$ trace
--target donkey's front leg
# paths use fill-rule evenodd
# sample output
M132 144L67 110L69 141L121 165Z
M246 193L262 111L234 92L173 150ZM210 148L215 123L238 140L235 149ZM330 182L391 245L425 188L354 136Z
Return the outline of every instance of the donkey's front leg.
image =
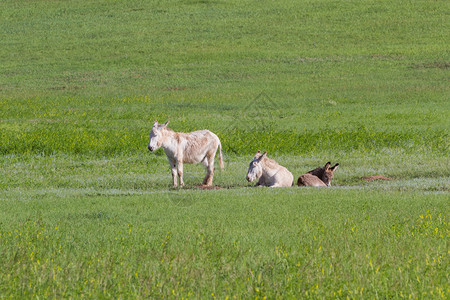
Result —
M176 162L174 161L169 161L171 169L172 176L173 182L173 187L177 187L178 183L177 185L177 169Z
M184 186L183 175L183 163L180 161L178 161L177 168L178 176L180 180L180 187L183 187Z
M267 186L269 187L273 187L271 188L276 187L282 187L281 184L277 183L273 183L273 184Z
M260 177L258 181L254 186L257 187L261 187L265 186L265 182L264 177Z

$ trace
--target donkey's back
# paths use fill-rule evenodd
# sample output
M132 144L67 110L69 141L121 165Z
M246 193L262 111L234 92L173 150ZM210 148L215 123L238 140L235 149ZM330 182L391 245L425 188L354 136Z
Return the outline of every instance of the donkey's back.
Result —
M184 163L196 163L209 161L214 158L215 155L218 149L219 151L219 160L220 166L223 170L223 162L221 150L221 145L220 140L217 135L212 132L208 130L201 130L188 133L176 133L175 138L180 147L179 146L179 150L183 153L178 153L180 157Z
M322 187L326 187L327 185L318 177L309 173L307 173L302 175L298 178L297 185L300 186L307 186Z

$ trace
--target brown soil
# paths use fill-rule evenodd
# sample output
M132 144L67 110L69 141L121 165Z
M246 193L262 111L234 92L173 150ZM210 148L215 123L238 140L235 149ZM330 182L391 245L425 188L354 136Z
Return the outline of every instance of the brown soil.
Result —
M360 178L367 181L380 180L393 180L392 178L384 177L386 176L376 175L378 176L372 176L362 177Z
M213 186L201 185L197 185L194 187L204 190L214 190L223 189L223 187L217 186Z

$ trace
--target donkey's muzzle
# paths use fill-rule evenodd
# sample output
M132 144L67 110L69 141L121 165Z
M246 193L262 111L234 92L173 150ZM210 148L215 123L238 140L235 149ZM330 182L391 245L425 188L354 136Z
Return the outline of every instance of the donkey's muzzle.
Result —
M154 149L153 147L149 146L148 145L148 149L151 151L155 150Z

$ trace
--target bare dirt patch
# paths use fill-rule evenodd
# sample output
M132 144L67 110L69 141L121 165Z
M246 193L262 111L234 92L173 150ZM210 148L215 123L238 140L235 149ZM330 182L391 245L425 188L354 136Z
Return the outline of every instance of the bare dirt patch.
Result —
M435 62L421 64L417 64L413 65L413 68L418 69L426 69L435 68L445 70L449 68L450 68L450 62L446 62L439 61Z
M195 185L195 189L196 188L204 190L217 190L222 189L224 188L219 186L215 186L199 185Z
M375 176L370 176L362 177L360 178L367 181L380 180L394 180L391 178L379 175Z

